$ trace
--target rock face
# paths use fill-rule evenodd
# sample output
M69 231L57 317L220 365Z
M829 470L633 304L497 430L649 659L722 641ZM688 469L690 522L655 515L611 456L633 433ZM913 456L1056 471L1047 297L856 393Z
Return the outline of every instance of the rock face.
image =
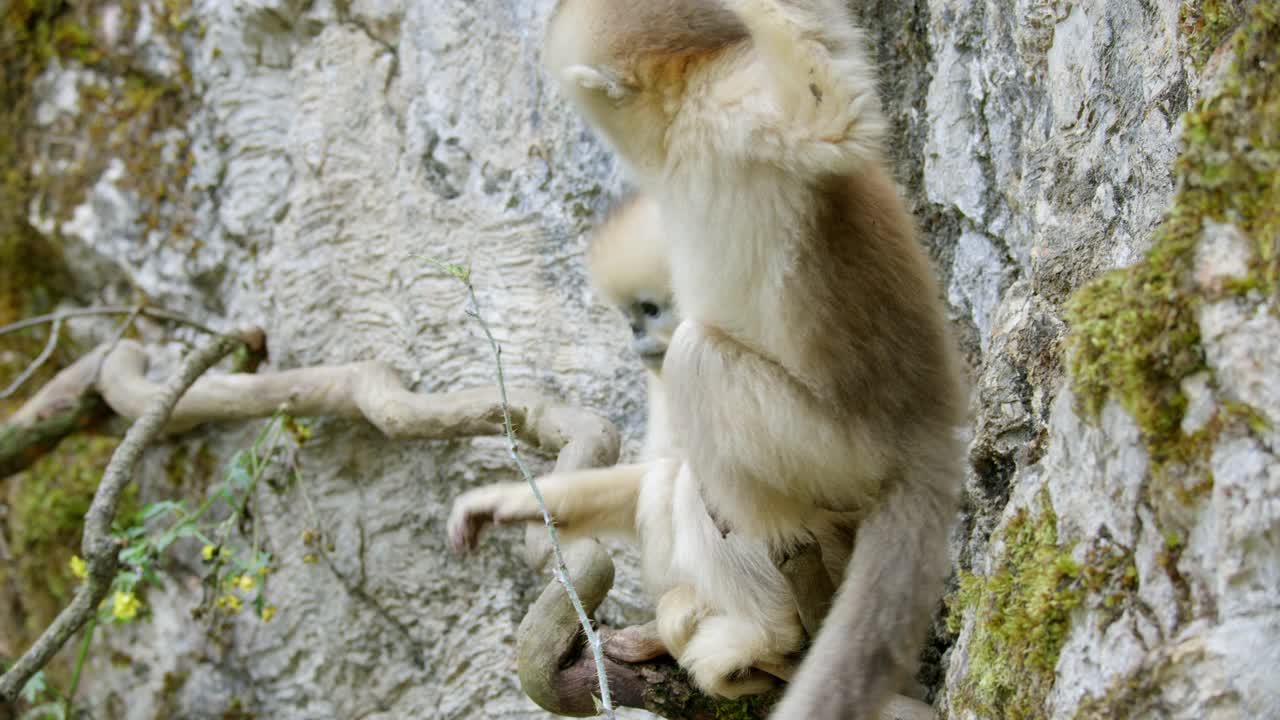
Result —
M1202 366L1173 390L1186 398L1179 432L1213 431L1195 462L1155 462L1147 429L1118 397L1091 414L1072 390L1063 351L1066 299L1098 274L1140 261L1175 197L1181 113L1217 91L1233 45L1212 54L1247 17L1231 2L1211 18L1174 0L920 0L853 3L874 39L896 140L891 153L934 260L972 367L974 410L966 508L953 540L958 580L921 675L947 717L1262 717L1280 713L1280 694L1271 676L1280 654L1280 444L1280 326L1275 295L1233 291L1276 260L1257 228L1222 216L1206 224L1190 282L1208 299L1194 309ZM623 187L613 159L555 93L539 65L540 32L552 3L529 0L199 0L190 8L150 1L125 43L154 76L189 82L192 101L165 136L191 156L179 195L156 212L183 219L183 243L144 217L150 206L128 182L127 153L101 159L80 200L64 213L33 207L32 225L65 238L67 260L89 299L113 300L131 292L220 328L259 324L268 333L272 369L380 358L425 392L493 383L494 366L457 283L431 261L466 264L503 349L508 381L606 413L637 451L644 421L643 381L622 320L587 287L581 260L586 234ZM268 585L279 614L268 624L246 617L212 632L188 615L200 598L198 557L177 560L172 583L145 596L151 620L102 633L110 649L91 660L83 694L97 717L450 718L546 716L521 694L514 673L514 629L543 580L519 560L519 532L499 531L466 561L448 555L442 530L450 499L467 486L515 477L499 441L391 443L357 422L322 420L300 451L301 478L258 490L256 521L277 563ZM171 494L175 471L186 493L201 493L219 476L216 465L253 440L254 428L206 428L152 451L142 485L149 499ZM45 70L36 122L51 128L82 113L76 96L95 76L73 61ZM647 611L628 558L605 615L614 622L643 620ZM182 15L180 34L149 32L168 12ZM329 542L328 561L314 561L310 531ZM115 6L90 3L108 31Z

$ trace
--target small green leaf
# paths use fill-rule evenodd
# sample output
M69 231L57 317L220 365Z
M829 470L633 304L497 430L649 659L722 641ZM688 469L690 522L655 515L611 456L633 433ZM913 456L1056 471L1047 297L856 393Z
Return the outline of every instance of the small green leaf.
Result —
M20 693L21 697L28 703L34 703L47 690L47 686L43 671L38 671L32 676L24 686Z
M142 510L141 517L143 521L149 520L166 512L172 512L179 515L183 514L181 504L171 500L167 500L150 504Z
M120 563L128 565L140 565L144 563L147 558L149 550L149 543L144 540L127 547L120 551L118 558Z
M247 490L250 486L252 482L251 461L251 456L241 451L236 457L228 471L227 478L227 484L229 487L241 490Z
M62 703L54 702L50 702L34 707L27 711L21 716L21 720L65 720L65 713Z

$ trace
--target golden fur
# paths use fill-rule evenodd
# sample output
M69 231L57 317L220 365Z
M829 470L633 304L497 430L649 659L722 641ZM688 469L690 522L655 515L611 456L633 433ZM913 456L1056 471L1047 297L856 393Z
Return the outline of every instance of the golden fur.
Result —
M790 588L772 560L765 541L741 533L723 537L703 503L688 464L675 457L666 412L667 398L659 372L648 372L650 400L644 462L605 469L555 474L536 481L561 532L569 536L613 532L636 537L641 547L642 577L646 589L656 601L657 632L665 646L704 691L728 697L763 691L789 675L806 638ZM637 297L671 305L665 246L654 205L644 197L631 199L597 231L588 255L592 283L625 312ZM471 490L456 499L449 521L449 536L455 549L473 545L480 530L488 523L534 522L541 518L532 494L525 483L506 483ZM852 538L833 522L822 536L824 556L832 560L832 572L840 573Z
M809 540L836 516L858 523L857 545L831 612L775 717L798 720L872 717L914 659L948 567L945 547L963 472L958 432L966 406L958 360L929 265L882 156L885 127L863 38L838 0L657 0L562 0L548 28L545 60L567 95L616 149L642 191L655 200L670 241L673 290L684 319L672 339L663 369L677 449L713 513L739 536L762 540L776 555ZM702 19L707 35L692 38L679 21L691 15Z

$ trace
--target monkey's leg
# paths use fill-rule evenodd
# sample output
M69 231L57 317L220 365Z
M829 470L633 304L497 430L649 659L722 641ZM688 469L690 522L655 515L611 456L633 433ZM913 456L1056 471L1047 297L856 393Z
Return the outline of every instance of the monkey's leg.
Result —
M836 720L874 717L904 675L914 667L932 611L948 569L946 543L955 509L954 462L944 461L911 470L894 485L861 525L849 567L831 610L783 700L771 716L776 720Z
M560 530L566 534L588 535L603 532L634 532L636 505L642 478L652 465L646 463L624 465L548 475L536 481L547 507ZM477 488L460 495L454 503L447 526L450 544L456 550L474 547L480 533L487 525L542 521L541 511L527 482L511 482Z
M693 588L687 585L677 585L664 593L658 602L655 614L655 621L659 637L672 656L677 658L683 653L699 622L707 613L707 608L698 602Z
M792 678L796 670L795 663L759 661L753 667L788 683Z
M678 663L689 672L696 685L705 692L722 697L731 698L764 692L776 686L781 677L772 671L785 674L782 663L772 661L766 656L775 655L770 630L747 618L734 615L717 615L702 618L698 623L686 647L676 656Z

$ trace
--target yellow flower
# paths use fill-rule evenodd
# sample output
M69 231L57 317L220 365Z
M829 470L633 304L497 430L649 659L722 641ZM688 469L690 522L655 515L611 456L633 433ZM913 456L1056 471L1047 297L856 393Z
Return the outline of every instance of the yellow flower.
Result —
M213 560L216 549L213 545L205 544L202 549L202 558L206 561L211 561Z
M132 592L123 592L117 591L113 597L112 614L117 620L124 621L129 621L134 619L141 606L140 602Z
M270 571L269 566L263 565L259 570L259 574L265 577Z
M238 596L231 594L227 594L218 598L217 602L217 606L231 614L237 613L242 607L242 603Z
M267 605L262 609L261 617L263 622L270 622L278 610L273 605Z
M250 591L255 587L256 583L255 579L249 575L242 575L237 578L235 585L241 590L246 592Z
M232 554L230 549L226 547L220 547L218 553L218 557L223 560L226 560L230 558Z
M73 555L69 561L70 570L74 577L81 580L85 579L87 576L87 569L86 562L78 556Z
M303 556L303 562L306 564L313 564L317 562L317 557L313 554L308 554Z

